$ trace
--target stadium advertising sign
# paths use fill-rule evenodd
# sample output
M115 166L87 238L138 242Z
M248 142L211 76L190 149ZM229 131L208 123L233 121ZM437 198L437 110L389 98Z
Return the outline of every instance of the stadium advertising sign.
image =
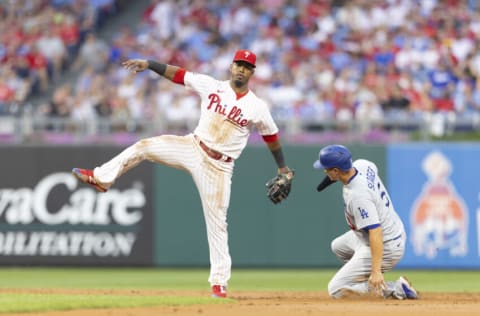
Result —
M408 145L393 145L388 148L387 156L389 188L397 210L403 219L408 237L406 252L400 265L404 267L421 268L476 268L480 267L480 200L480 188L476 183L480 175L480 171L474 168L480 154L480 146L475 144L410 144Z
M63 171L75 166L90 166L95 164L89 158L82 163L78 156L78 148L50 148L48 155L43 155L46 149L32 148L25 156L25 149L16 150L6 153L2 148L2 158L7 157L12 160L4 165L12 165L14 161L22 160L30 165L43 166L33 174L22 174L18 176L14 170L1 167L4 177L16 179L10 183L3 183L0 188L0 264L65 264L86 265L111 264L151 265L152 261L151 249L152 225L150 201L151 173L148 168L140 168L125 177L125 181L113 187L106 193L100 193L91 187L79 182L71 173ZM94 149L82 148L82 156L88 157L88 153ZM40 165L36 159L44 160ZM63 158L60 163L57 157Z

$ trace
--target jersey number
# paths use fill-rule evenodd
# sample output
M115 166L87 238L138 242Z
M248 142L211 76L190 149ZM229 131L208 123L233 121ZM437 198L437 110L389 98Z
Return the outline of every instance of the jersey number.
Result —
M385 201L385 206L389 208L390 202L387 195L385 190L382 190L380 183L381 182L377 182L377 186L379 193L380 191L380 196L383 201Z

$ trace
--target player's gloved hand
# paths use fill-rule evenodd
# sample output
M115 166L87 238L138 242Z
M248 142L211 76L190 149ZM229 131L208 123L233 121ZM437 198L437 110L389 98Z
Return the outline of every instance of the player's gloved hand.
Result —
M275 204L277 204L287 198L291 190L292 181L294 177L295 171L287 168L288 171L279 174L273 178L269 180L266 184L267 190L267 195L271 201Z

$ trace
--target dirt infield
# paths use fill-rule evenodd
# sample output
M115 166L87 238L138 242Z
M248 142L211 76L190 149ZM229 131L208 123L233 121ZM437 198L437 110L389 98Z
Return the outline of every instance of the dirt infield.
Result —
M220 316L242 316L247 315L270 316L310 316L319 315L338 316L342 315L369 316L385 315L392 316L429 316L480 315L480 293L422 293L421 300L393 300L357 298L338 300L331 299L325 292L237 292L230 295L236 301L225 304L182 306L172 306L137 308L81 310L35 313L36 316L148 316L152 315L173 316L197 315ZM105 294L118 294L172 296L204 296L210 294L206 292L126 291L103 291L55 290L18 290L18 292L41 293L86 294L100 295ZM1 314L6 315L33 315L31 312L27 314Z

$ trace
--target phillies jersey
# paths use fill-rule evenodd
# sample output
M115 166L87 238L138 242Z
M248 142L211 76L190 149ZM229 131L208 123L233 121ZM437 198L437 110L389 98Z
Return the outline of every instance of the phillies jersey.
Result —
M360 159L353 162L353 166L356 170L356 174L352 178L348 184L343 187L343 196L345 204L345 215L348 224L365 243L369 244L368 230L381 226L383 233L383 238L384 242L398 238L404 233L404 227L402 222L395 210L389 195L382 181L379 176L377 166L372 162L364 159Z
M219 81L207 75L190 72L186 71L184 79L184 83L187 88L193 90L200 96L201 102L200 118L198 124L194 132L208 147L232 158L237 159L246 145L251 131L255 127L261 135L273 135L278 133L278 128L271 115L267 104L259 98L250 90L244 95L238 96L231 87L229 81Z

